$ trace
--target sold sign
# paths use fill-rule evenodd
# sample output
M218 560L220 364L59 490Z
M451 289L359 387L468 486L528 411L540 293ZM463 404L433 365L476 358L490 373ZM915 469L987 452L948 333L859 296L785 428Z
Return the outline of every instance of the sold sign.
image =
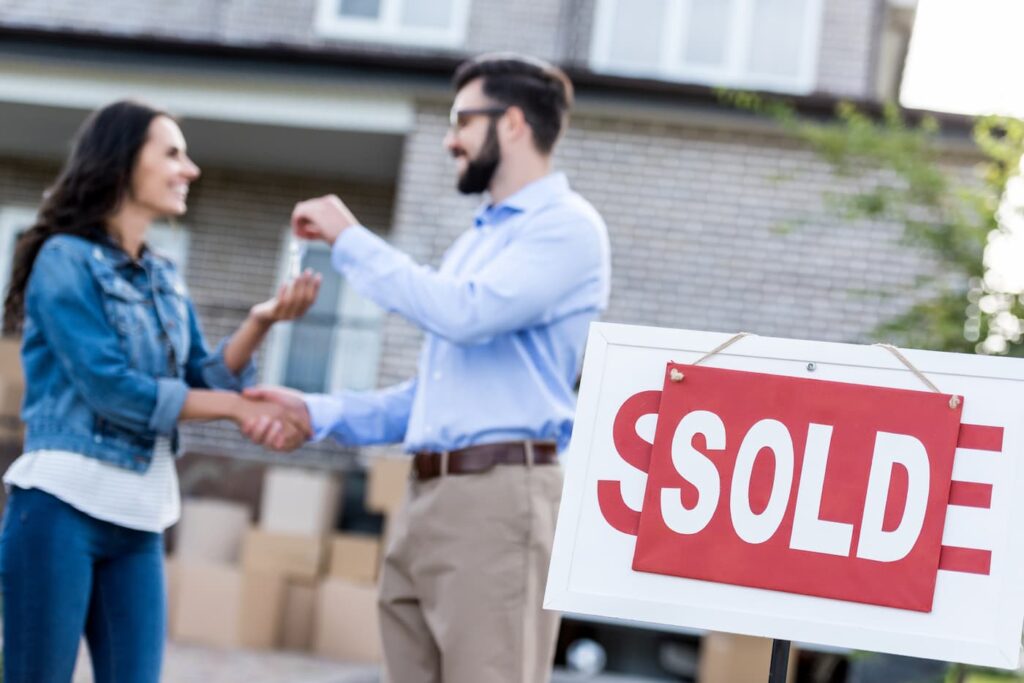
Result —
M602 511L614 528L637 535L633 570L923 611L931 610L962 409L960 401L951 407L949 395L684 365L668 364L663 392L642 392L625 403L615 424L615 445L624 460L649 474L641 513L625 508L613 482L601 482L598 493ZM635 421L641 414L659 413L653 449L635 435Z

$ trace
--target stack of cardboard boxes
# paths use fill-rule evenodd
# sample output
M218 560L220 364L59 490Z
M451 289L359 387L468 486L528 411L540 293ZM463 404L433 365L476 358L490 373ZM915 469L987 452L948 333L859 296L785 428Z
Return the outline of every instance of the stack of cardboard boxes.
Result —
M717 632L708 632L702 639L700 648L699 668L697 680L701 683L733 683L739 681L757 681L764 680L770 672L772 644L772 639ZM790 648L787 682L793 683L797 668L797 647Z
M319 655L354 662L378 662L381 657L377 616L377 580L383 544L378 536L336 532L342 495L338 474L287 467L271 467L266 472L257 525L250 525L250 511L243 505L224 501L189 500L184 503L174 558L168 560L169 633L175 640L214 646L311 651ZM370 510L390 515L400 506L406 490L409 464L407 458L377 458L369 468L365 506Z

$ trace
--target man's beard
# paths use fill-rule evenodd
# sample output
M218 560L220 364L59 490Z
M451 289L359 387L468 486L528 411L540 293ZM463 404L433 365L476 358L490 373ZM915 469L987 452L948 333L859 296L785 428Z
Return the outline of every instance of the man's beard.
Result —
M496 124L492 121L489 127L487 136L481 149L474 160L467 157L467 165L465 171L458 177L457 188L461 194L480 194L487 190L501 160L501 155L496 132Z

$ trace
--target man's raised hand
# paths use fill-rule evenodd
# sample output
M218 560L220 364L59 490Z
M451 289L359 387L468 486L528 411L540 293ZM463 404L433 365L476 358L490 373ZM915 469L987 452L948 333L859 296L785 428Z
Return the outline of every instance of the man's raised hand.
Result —
M360 223L337 195L327 195L297 203L290 218L293 232L296 236L303 239L324 241L331 246L345 229Z

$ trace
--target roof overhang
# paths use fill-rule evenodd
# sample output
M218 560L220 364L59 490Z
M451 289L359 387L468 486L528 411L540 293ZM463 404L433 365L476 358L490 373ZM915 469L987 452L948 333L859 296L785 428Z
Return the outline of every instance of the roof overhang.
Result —
M142 58L120 51L84 59L61 50L54 52L8 50L0 53L0 152L31 158L63 158L69 139L89 111L122 98L140 99L180 116L196 160L202 164L306 174L347 176L370 180L392 180L397 176L404 137L414 127L415 103L409 92L345 74L326 74L311 68L307 74L235 64L212 65L207 61Z

